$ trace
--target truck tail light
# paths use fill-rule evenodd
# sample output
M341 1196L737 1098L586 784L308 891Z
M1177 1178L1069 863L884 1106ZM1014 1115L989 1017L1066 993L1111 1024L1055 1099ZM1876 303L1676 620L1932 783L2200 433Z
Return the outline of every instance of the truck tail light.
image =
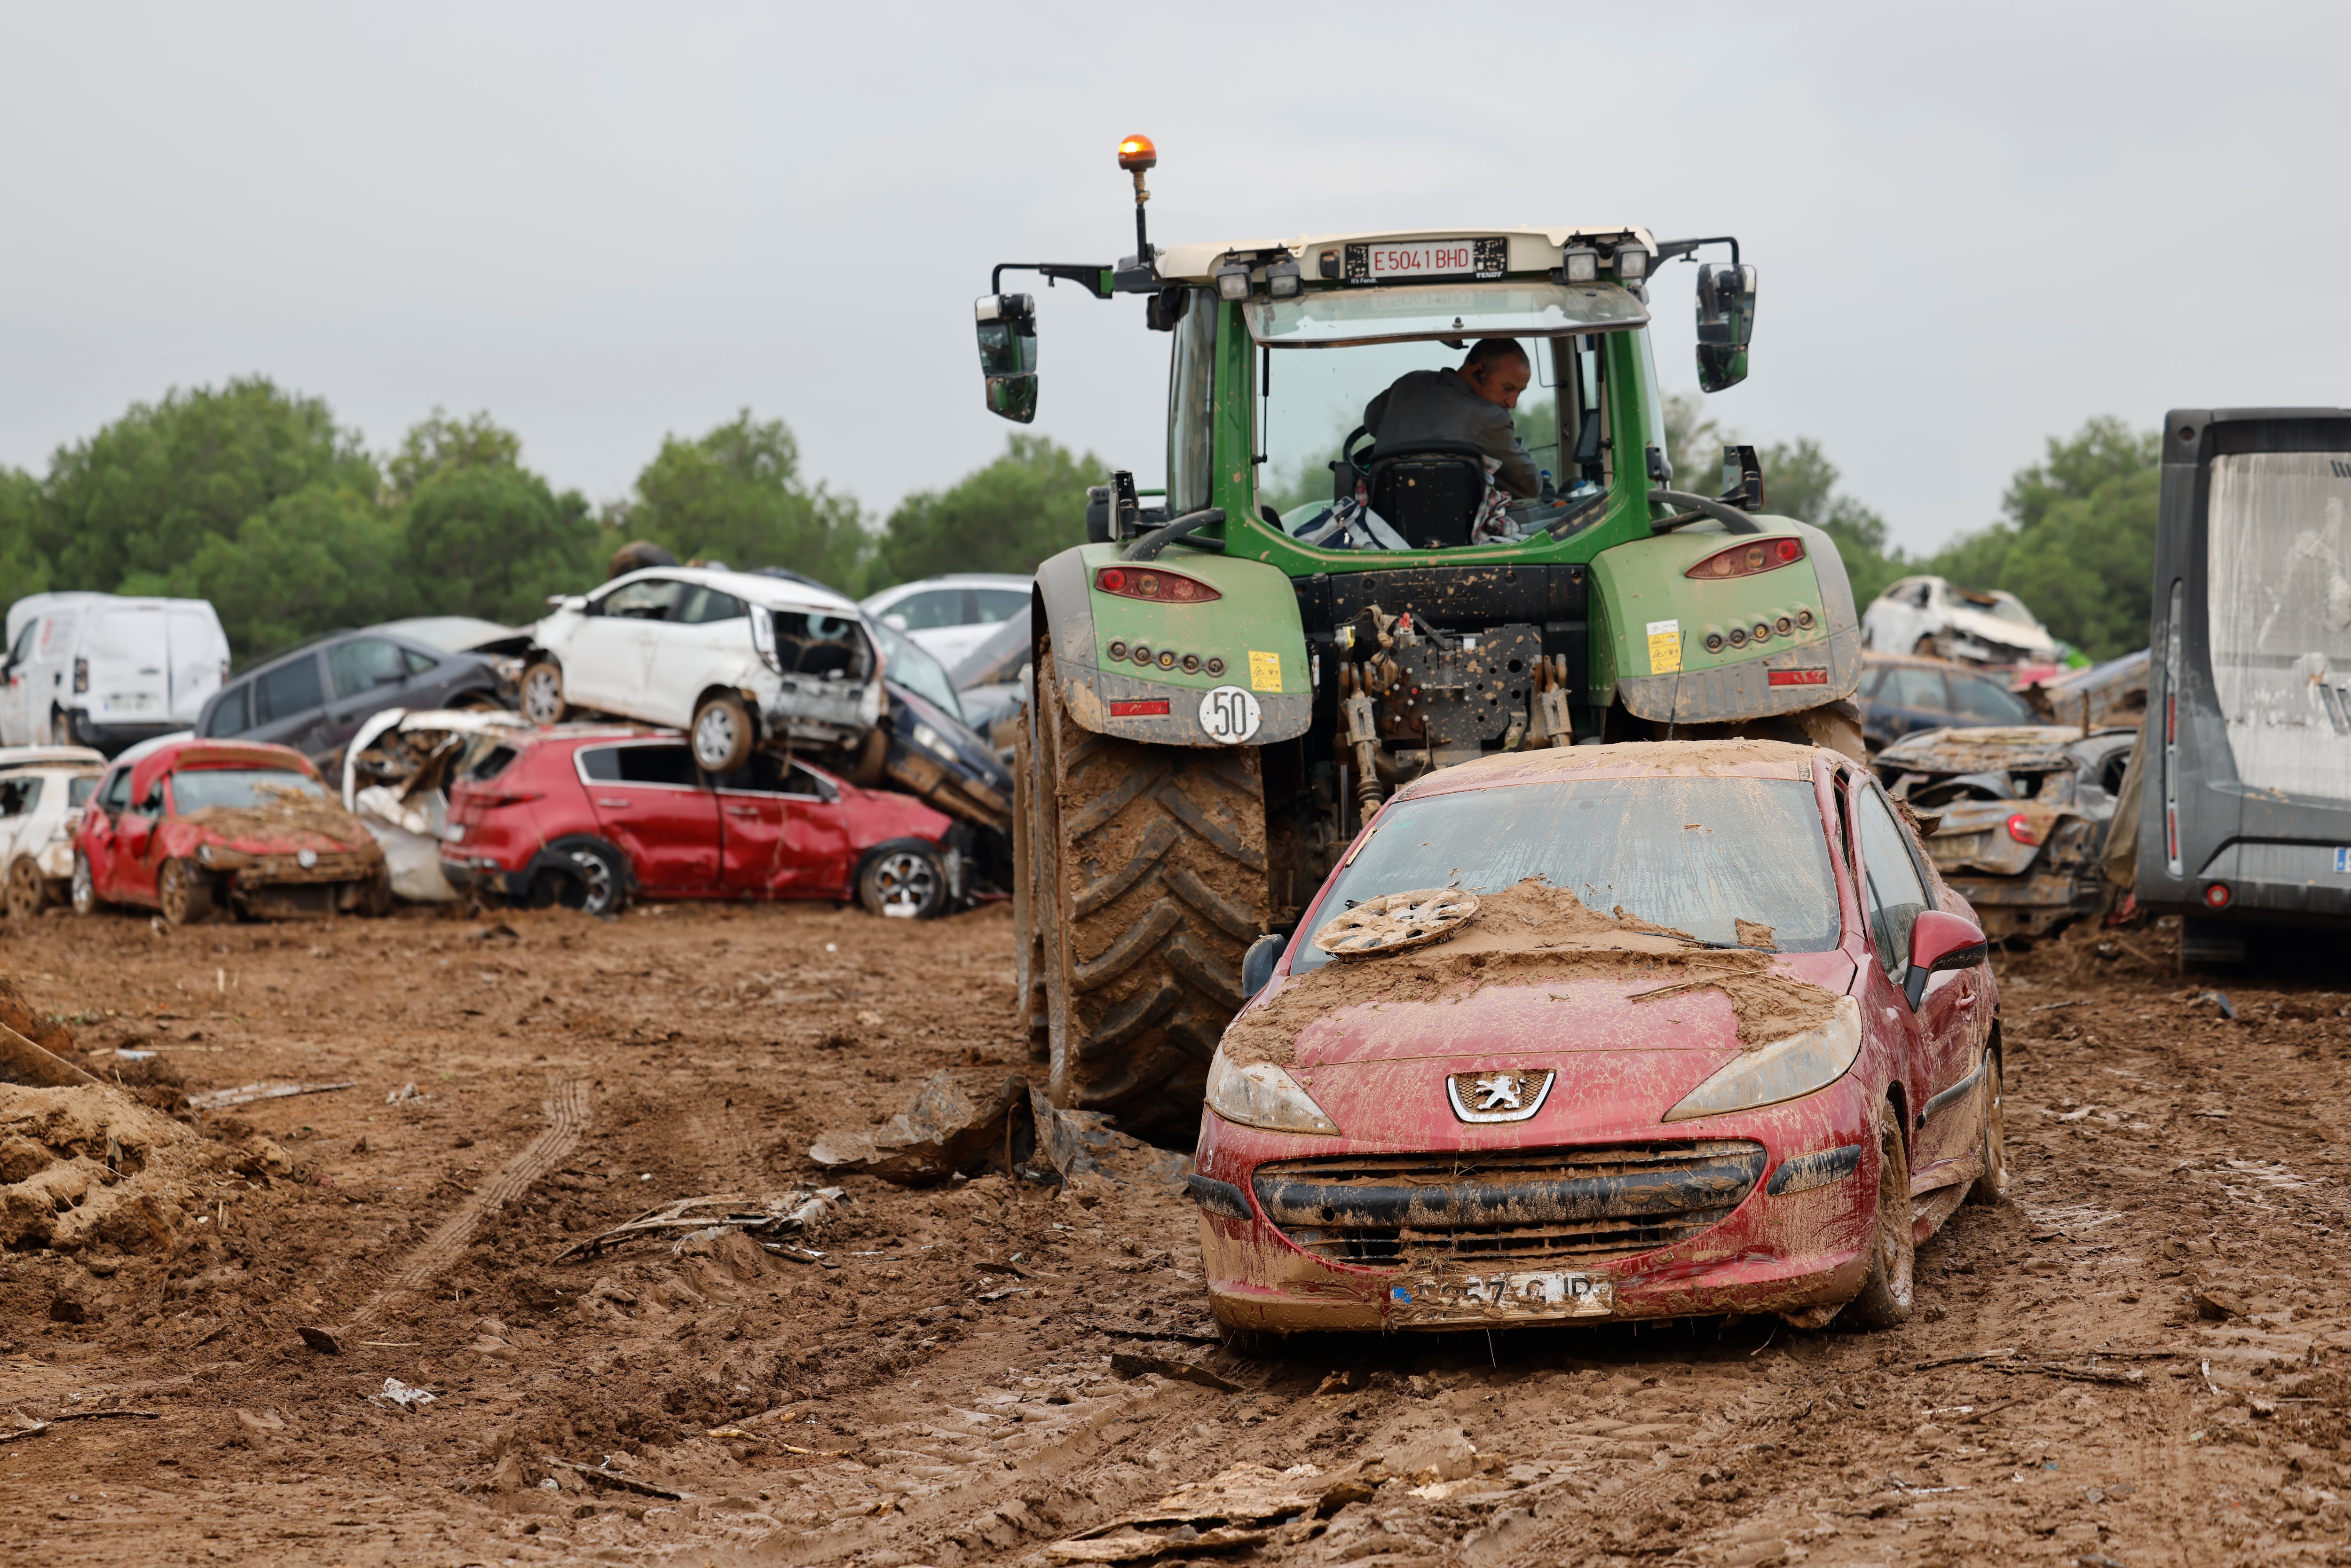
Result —
M1188 603L1210 601L1222 598L1218 591L1188 576L1155 568L1144 569L1111 565L1098 570L1094 585L1102 591L1121 597L1161 602Z
M2016 842L2029 846L2037 846L2043 841L2040 831L2027 815L2022 812L2011 814L2005 824L2008 834Z
M1685 576L1690 580L1709 580L1749 576L1793 563L1805 558L1804 543L1795 537L1779 537L1759 540L1746 541L1707 557L1686 570Z
M2232 892L2225 883L2216 882L2208 885L2203 894L2203 900L2209 907L2217 911L2227 908L2232 900Z

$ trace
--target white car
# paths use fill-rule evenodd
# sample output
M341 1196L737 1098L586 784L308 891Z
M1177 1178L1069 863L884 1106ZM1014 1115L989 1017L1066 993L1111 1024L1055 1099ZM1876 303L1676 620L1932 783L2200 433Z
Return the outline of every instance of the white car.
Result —
M189 727L228 674L231 649L213 607L205 601L132 597L78 591L34 594L11 603L5 618L6 658L0 664L0 746L78 744L114 752L133 742Z
M74 866L74 829L104 771L106 758L96 749L70 745L0 748L0 875L5 875L6 910L11 918L20 922L34 917L51 905L64 904Z
M2057 642L2016 596L2006 591L1961 590L1941 577L1923 576L1898 580L1872 602L1863 618L1863 646L1880 653L1912 653L1996 666L2053 661L2060 655Z
M1030 605L1032 579L1010 575L973 573L941 576L897 585L867 597L862 603L868 613L900 631L951 670L1000 624Z
M575 710L604 714L688 731L697 764L714 774L740 768L758 746L786 742L819 748L856 747L865 740L884 710L882 662L853 601L803 580L719 570L670 567L643 570L612 580L589 595L567 597L532 630L534 648L520 684L520 712L535 725L553 725Z

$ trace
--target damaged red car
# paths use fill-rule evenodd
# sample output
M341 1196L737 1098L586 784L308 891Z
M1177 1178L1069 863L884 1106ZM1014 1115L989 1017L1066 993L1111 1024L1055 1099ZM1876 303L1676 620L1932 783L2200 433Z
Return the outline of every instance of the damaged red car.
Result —
M1257 989L1214 1053L1193 1177L1211 1304L1228 1330L1437 1329L1773 1312L1802 1325L1890 1326L1911 1312L1913 1250L1969 1197L1996 1202L2006 1186L1997 994L1982 934L1868 770L1827 749L1740 740L1577 747L1497 756L1436 773L1401 789L1365 827L1290 940L1268 936L1248 956L1243 988Z
M89 800L76 831L70 899L77 914L89 915L106 903L155 908L173 925L194 924L223 909L240 916L322 917L343 913L382 914L391 907L391 890L382 850L363 823L333 798L308 758L279 745L163 737L134 747L115 760Z
M945 913L966 902L971 828L906 795L859 787L788 756L756 751L742 768L717 776L700 769L685 737L677 732L641 727L569 725L504 737L488 746L451 782L439 861L444 875L460 892L543 906L560 904L599 915L615 914L633 898L802 898L854 901L876 915L919 919Z

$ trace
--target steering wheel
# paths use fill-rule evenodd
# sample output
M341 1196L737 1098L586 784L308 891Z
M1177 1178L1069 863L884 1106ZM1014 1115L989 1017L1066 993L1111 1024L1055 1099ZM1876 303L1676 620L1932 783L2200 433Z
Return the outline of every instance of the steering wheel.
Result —
M1353 450L1358 439L1368 436L1367 426L1358 424L1342 442L1342 456L1343 461L1360 469L1364 466L1364 462L1356 457Z

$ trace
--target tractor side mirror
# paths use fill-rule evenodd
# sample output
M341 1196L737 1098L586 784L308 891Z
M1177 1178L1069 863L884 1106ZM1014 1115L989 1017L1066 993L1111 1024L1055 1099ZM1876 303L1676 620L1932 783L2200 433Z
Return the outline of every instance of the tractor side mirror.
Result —
M990 412L1019 423L1033 423L1038 395L1036 326L1032 297L1025 294L981 296L976 303L977 336L986 385L986 403Z
M1906 998L1914 1010L1918 1007L1931 974L1970 967L1985 961L1988 955L1988 940L1980 928L1965 919L1941 911L1926 909L1917 916L1912 929L1909 967L1905 985Z
M1752 334L1757 274L1753 265L1708 264L1699 267L1697 288L1697 358L1701 386L1708 393L1721 391L1743 382L1748 372L1747 351Z

